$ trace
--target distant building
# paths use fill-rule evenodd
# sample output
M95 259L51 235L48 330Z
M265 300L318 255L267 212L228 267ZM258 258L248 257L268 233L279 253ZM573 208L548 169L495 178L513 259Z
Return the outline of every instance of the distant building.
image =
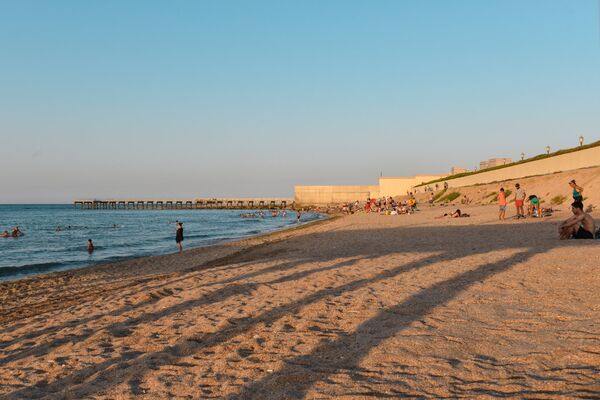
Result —
M455 166L451 168L451 175L453 175L461 173L469 172L466 168Z
M479 165L480 165L480 170L508 164L512 163L512 159L510 158L492 158L490 159L485 161L481 161Z

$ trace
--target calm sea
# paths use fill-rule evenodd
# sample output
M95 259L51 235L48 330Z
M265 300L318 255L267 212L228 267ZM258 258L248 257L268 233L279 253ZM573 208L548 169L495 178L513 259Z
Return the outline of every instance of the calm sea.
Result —
M286 216L273 217L267 210L264 218L241 218L239 210L78 210L71 205L0 205L0 233L5 230L11 231L16 224L25 235L18 238L0 238L0 280L13 279L28 275L87 266L141 256L162 254L176 251L174 220L181 220L184 224L184 248L204 246L272 231L296 224L296 212L288 212ZM314 213L302 213L301 223L324 217ZM92 239L96 250L89 256L87 249L87 239Z

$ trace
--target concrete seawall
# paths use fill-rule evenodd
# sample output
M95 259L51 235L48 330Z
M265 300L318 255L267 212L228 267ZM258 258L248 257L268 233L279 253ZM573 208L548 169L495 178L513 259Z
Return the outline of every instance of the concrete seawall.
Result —
M459 187L496 182L507 180L572 170L583 168L598 166L600 165L600 146L565 154L554 156L513 166L453 179L449 179L446 181L450 187Z

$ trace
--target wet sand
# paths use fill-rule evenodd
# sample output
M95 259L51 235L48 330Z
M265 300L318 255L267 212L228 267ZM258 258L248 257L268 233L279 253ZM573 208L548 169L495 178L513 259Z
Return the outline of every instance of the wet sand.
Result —
M79 399L240 398L272 399L293 398L481 398L504 397L533 398L600 398L600 241L557 241L557 224L568 216L566 210L548 219L496 221L496 206L465 208L472 218L433 219L449 208L437 207L408 216L353 215L293 230L215 247L36 277L0 284L0 399L65 398Z

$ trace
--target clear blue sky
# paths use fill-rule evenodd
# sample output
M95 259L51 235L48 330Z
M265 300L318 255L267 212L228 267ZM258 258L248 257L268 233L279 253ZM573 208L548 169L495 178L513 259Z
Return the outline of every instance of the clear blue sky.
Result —
M453 164L473 168L483 158L541 154L548 143L553 149L574 146L582 133L588 141L600 139L600 44L598 0L482 0L298 1L44 1L0 1L0 162L0 203L41 202L68 202L77 197L164 197L293 195L293 184L375 184L381 170L386 175L447 172Z

